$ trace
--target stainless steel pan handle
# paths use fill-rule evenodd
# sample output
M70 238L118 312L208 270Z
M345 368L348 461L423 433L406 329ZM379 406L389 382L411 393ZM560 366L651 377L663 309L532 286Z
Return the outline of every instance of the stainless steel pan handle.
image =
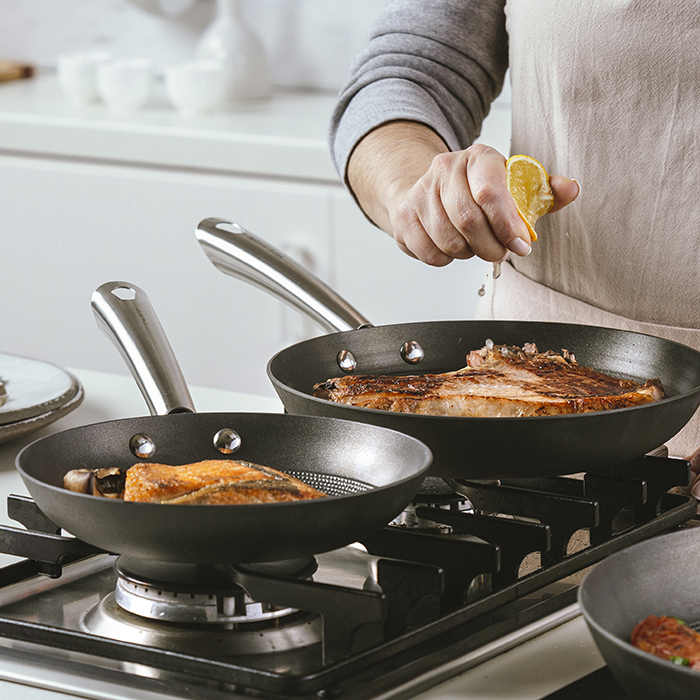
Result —
M320 279L306 270L291 258L237 224L219 218L208 218L201 222L196 231L196 236L209 259L222 272L251 283L276 297L312 319L328 332L352 330L363 327L371 327L373 324Z
M91 305L99 326L119 350L144 397L152 415L165 415L178 412L195 412L194 404L175 355L146 293L135 285L126 282L112 281L102 285L92 294Z

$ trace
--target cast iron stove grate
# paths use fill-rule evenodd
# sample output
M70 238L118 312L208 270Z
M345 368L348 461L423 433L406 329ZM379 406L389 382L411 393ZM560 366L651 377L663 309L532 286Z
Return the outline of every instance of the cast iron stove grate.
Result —
M576 602L576 584L587 567L631 544L686 524L697 514L695 499L669 492L675 486L688 483L690 465L682 460L645 456L603 474L587 473L581 478L560 477L506 481L495 484L456 482L459 493L467 496L478 513L418 504L415 512L423 519L450 526L453 536L389 526L362 543L376 558L376 586L363 590L258 572L227 564L228 575L254 599L322 615L322 661L310 671L276 673L233 662L209 659L96 636L0 615L0 637L135 664L226 688L260 697L324 697L371 698L393 690ZM58 528L27 497L9 496L8 514L27 528L0 528L0 551L26 558L0 570L0 590L40 575L58 578L69 561L105 554L73 538L60 536ZM589 532L590 544L573 553L566 551L572 535L581 530ZM523 576L519 571L524 558L538 551L542 567ZM471 601L467 595L473 580L490 579L490 590ZM184 683L180 690L184 696L206 697L188 692Z

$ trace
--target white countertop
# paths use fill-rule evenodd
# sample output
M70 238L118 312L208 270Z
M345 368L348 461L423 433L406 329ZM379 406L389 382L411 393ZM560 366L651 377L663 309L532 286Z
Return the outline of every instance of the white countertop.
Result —
M416 696L421 700L537 700L603 666L603 662L582 618L576 617ZM79 408L64 418L32 435L0 446L0 522L18 525L7 518L4 500L9 493L28 494L14 468L15 454L25 445L43 435L89 423L148 414L145 404L132 378L82 370L71 370L84 385L85 399ZM38 669L5 659L0 655L0 697L4 700L58 700L67 696L101 699L165 699L170 696L125 691L97 681L88 686L72 684L69 676ZM233 411L260 412L282 412L282 405L279 399L194 387L191 391L197 409L202 412ZM9 563L14 558L1 555L0 566ZM462 666L456 661L452 670L457 673Z
M157 85L153 101L145 108L127 116L114 116L104 104L73 106L63 94L53 73L29 79L0 84L0 152L87 159L97 161L192 169L205 172L248 174L266 177L289 178L340 184L329 155L327 141L328 126L335 98L331 93L304 91L278 91L269 99L243 101L230 111L190 118L181 117L167 101L162 84Z

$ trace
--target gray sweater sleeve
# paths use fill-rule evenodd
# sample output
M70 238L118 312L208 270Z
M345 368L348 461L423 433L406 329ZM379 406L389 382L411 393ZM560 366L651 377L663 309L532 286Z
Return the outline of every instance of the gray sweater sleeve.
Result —
M356 143L375 127L392 120L409 120L424 123L436 131L453 151L468 147L478 135L491 103L501 91L508 62L508 43L504 10L505 0L392 0L372 27L368 46L352 64L349 79L341 90L331 121L330 134L331 155L339 174L345 179L347 162Z

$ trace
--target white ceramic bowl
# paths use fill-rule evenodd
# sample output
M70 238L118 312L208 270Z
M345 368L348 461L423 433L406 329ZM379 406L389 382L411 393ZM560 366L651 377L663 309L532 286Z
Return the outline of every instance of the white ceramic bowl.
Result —
M175 108L184 116L190 117L214 111L221 107L224 94L225 78L223 67L218 61L193 61L177 65L173 65L166 68L165 73L165 88L167 96Z
M60 87L71 102L78 104L88 104L99 100L99 93L97 87L97 67L102 63L109 61L112 57L106 52L88 52L63 55L57 59L57 76Z
M116 60L100 64L97 68L97 86L99 94L112 110L119 113L127 113L140 109L150 101L152 95L154 82L154 70L151 62L146 59L133 58L135 59Z

